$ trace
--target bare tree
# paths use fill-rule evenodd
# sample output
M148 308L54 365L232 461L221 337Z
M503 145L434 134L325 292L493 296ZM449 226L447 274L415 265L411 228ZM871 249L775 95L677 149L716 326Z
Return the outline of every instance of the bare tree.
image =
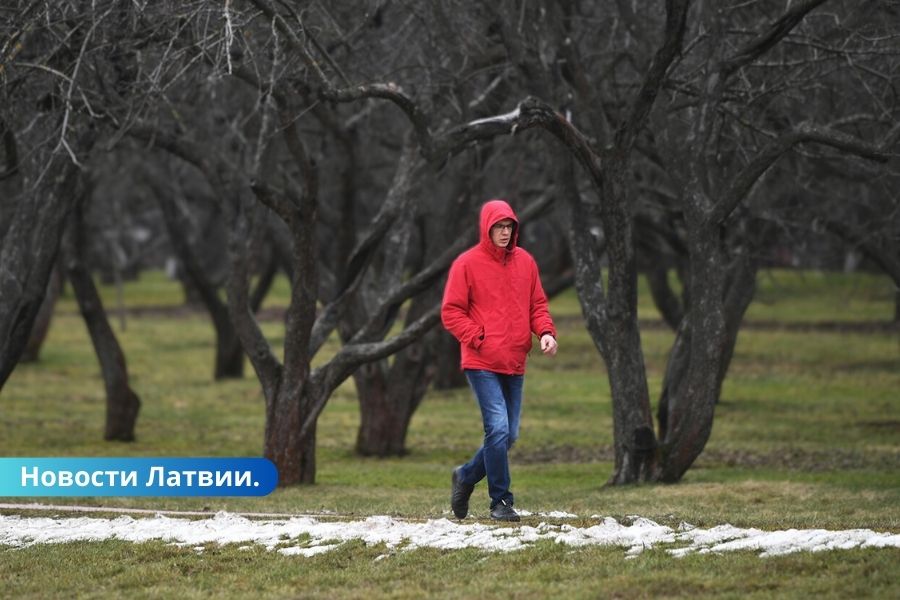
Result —
M214 379L239 378L243 377L244 353L230 319L226 303L220 298L220 286L210 275L194 246L201 242L191 227L189 210L182 189L172 184L173 178L165 175L163 171L151 172L149 164L139 176L153 193L160 207L172 247L177 255L185 277L197 294L213 323L216 334L216 348L214 370ZM251 308L256 312L261 295L256 294L257 304ZM213 203L213 199L203 199L204 202ZM165 161L158 161L164 165Z
M88 6L48 5L30 1L11 8L14 18L4 21L6 43L0 55L3 103L7 113L2 117L8 170L2 178L14 181L18 202L2 240L0 315L3 343L0 353L0 387L6 380L19 359L34 322L58 254L64 231L70 229L65 266L100 362L107 391L105 439L132 441L140 401L129 385L124 357L109 325L90 273L85 265L80 202L89 192L88 171L94 145L99 137L86 84L96 73L91 71L103 60L100 39L114 31L114 4L104 3ZM75 219L68 220L75 208Z
M84 261L85 248L83 210L84 200L90 196L90 186L85 186L76 205L73 217L70 221L64 245L65 268L100 364L106 390L106 414L104 440L133 441L135 437L135 427L141 403L139 398L130 386L128 372L124 354L108 321L104 307L90 271Z
M33 324L31 333L19 361L23 363L38 361L41 349L48 333L54 310L63 286L63 280L58 266L52 271L46 292L40 308Z

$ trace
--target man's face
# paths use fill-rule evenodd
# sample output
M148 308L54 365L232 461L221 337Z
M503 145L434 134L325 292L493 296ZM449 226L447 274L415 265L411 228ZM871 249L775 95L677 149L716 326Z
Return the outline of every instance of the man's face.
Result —
M503 248L507 248L510 242L515 223L512 219L504 219L491 226L490 233L491 241L497 246Z

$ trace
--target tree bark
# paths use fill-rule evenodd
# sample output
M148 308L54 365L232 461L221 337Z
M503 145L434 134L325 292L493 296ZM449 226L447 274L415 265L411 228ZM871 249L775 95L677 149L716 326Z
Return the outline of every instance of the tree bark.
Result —
M66 242L66 270L99 361L106 391L106 416L104 440L133 441L135 437L135 427L141 403L136 393L130 388L127 367L124 355L108 320L91 274L84 264L83 219L79 205L70 225Z
M27 343L45 295L51 272L56 261L64 226L75 199L75 189L79 179L79 168L60 154L51 159L57 164L50 171L58 173L55 188L48 193L46 189L37 189L24 193L2 242L0 250L0 391L16 366ZM88 147L91 143L84 139L79 146Z
M274 282L276 276L278 272L278 259L274 247L270 247L269 252L262 270L259 275L259 278L250 298L250 305L251 309L255 314L259 311Z
M264 437L263 455L274 463L279 473L279 485L314 484L316 474L316 425L312 425L307 433L302 434L304 407L309 407L315 402L315 398L310 398L307 391L281 387L271 399L267 397L267 414Z
M429 343L436 332L431 332L424 338L414 342L396 354L389 368L386 360L366 364L354 374L360 403L361 420L356 443L356 452L363 456L404 456L407 452L406 439L411 418L421 402L434 375L434 356ZM407 327L424 314L439 298L439 292L434 288L414 300L406 320Z
M655 265L646 270L646 276L653 301L664 321L673 331L677 331L684 315L680 300L671 287L668 280L668 269L661 265Z
M575 282L588 330L607 367L612 398L615 457L615 470L607 484L624 484L650 479L655 472L658 454L650 407L649 394L637 320L637 267L630 199L631 153L665 82L667 70L681 50L689 4L688 0L672 0L666 3L665 31L662 43L650 62L638 91L628 106L627 114L617 127L609 149L599 154L585 136L572 125L570 121L538 101L527 100L519 105L518 115L531 118L534 126L541 126L560 140L585 169L600 197L600 217L605 237L609 268L608 295L603 288L602 265L596 242L586 230L587 216L571 175L562 176L571 208L570 242L576 270ZM571 68L577 72L581 65L574 64Z
M717 375L718 381L717 386L720 391L731 362L736 345L741 324L747 309L755 296L758 265L757 261L747 258L742 258L736 261L728 275L728 281L724 301L725 336L723 342L722 360ZM677 329L676 338L670 353L664 377L658 410L659 440L667 439L669 431L668 427L671 395L676 397L686 375L690 361L691 331L689 319L684 319ZM720 397L717 391L716 404Z
M680 376L678 385L666 385L667 401L666 431L661 443L661 462L658 479L670 482L678 481L701 453L711 433L715 407L721 386L720 375L724 373L723 363L730 352L726 348L728 340L724 309L725 277L723 250L720 246L717 228L711 228L707 225L690 225L689 244L691 252L693 305L685 320L690 334L682 343L682 347L688 354L686 361L675 373Z
M210 316L216 333L216 350L214 362L214 379L219 380L232 378L239 379L244 375L244 353L238 336L230 318L226 304L220 299L218 287L207 276L191 245L191 235L184 223L182 208L178 206L175 194L161 180L157 173L145 172L144 178L153 190L161 209L171 245L179 259L184 272L184 278L189 281L190 287L196 292Z
M403 448L394 448L391 439L396 430L396 419L392 419L395 412L388 397L388 386L387 361L378 361L361 366L353 375L360 409L360 422L355 449L356 453L363 456L385 456L402 454Z
M598 172L591 173L602 194L601 220L606 237L602 244L592 236L585 224L589 222L587 211L575 184L573 162L567 158L559 166L559 179L570 208L569 240L575 267L575 284L588 332L606 364L613 405L615 469L607 484L633 483L649 479L654 469L656 441L652 426L649 397L637 320L637 270L631 217L624 204L624 163L611 161L603 179ZM609 294L604 289L602 256L606 252L609 258Z
M441 331L434 337L434 343L436 350L434 388L441 390L466 388L468 384L464 374L460 367L461 355L458 341L445 331Z
M39 360L40 351L48 333L57 300L62 289L62 278L59 267L53 269L45 296L37 315L28 341L20 359L22 363L35 362Z
M615 471L608 481L612 484L624 484L647 480L654 471L656 458L656 444L649 399L649 393L637 319L637 267L633 236L632 219L624 203L627 197L626 161L620 160L611 164L604 179L601 215L608 239L607 250L609 258L609 292L605 336L606 360L613 403L614 441L616 457Z

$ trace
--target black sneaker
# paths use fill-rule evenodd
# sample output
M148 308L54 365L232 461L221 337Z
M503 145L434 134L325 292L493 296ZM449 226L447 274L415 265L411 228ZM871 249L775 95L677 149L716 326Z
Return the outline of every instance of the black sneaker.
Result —
M451 507L454 514L458 519L462 519L467 516L469 507L469 500L474 489L474 485L468 485L460 482L459 467L453 470L451 481Z
M490 515L492 519L502 521L516 522L520 521L520 517L508 502L503 500L491 509Z

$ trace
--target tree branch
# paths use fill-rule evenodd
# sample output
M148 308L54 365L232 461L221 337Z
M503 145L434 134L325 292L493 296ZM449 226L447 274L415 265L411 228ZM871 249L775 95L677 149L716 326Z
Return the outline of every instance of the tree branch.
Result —
M249 283L246 263L238 246L242 238L232 230L230 237L231 268L227 285L228 311L243 346L267 394L281 382L282 367L261 330L251 309L248 294ZM231 196L219 176L217 168L209 162L209 153L204 151L196 144L185 139L169 134L150 124L139 122L129 127L128 135L163 149L196 167L203 175L213 190L215 196L222 201L227 213L232 212L232 218L242 219L240 215L235 216L225 200Z
M667 16L663 44L656 53L651 63L629 115L616 132L616 148L622 152L629 152L638 134L645 124L657 96L665 82L667 69L681 50L686 26L686 17L691 0L666 0Z
M720 66L721 79L725 79L742 67L752 62L772 48L795 28L809 12L828 1L829 0L804 0L797 3L781 17L770 25L768 29L759 35L729 58L723 61Z
M369 229L353 250L341 281L338 286L337 295L321 312L314 325L310 340L310 355L315 355L337 324L346 302L356 290L361 282L377 250L379 244L410 200L410 187L415 177L416 171L424 165L421 159L417 159L417 153L413 144L406 143L398 167L386 199L382 204Z
M251 189L258 200L264 205L269 208L279 216L290 228L295 220L300 218L296 207L290 202L286 200L284 193L258 181L255 181L250 184Z
M413 124L418 140L426 156L431 153L432 139L426 116L410 97L406 95L398 85L392 82L351 85L339 89L329 80L298 35L272 7L266 0L249 0L256 6L270 19L274 21L276 26L284 35L290 47L298 53L302 61L314 75L320 87L318 91L319 96L330 101L345 103L368 98L382 98L390 101L399 107L407 116Z
M295 162L303 175L304 190L302 195L296 198L300 216L308 219L316 209L315 205L318 194L318 175L315 161L310 157L302 140L292 111L289 104L279 105L279 116L286 145ZM287 222L291 226L291 221Z
M2 117L0 117L0 136L2 139L6 160L6 167L4 171L0 172L0 181L3 181L19 173L20 163L18 148L14 131L12 129Z
M230 270L226 288L227 294L229 314L241 341L241 345L251 362L262 386L267 403L275 396L275 391L282 383L283 367L274 354L253 313L249 298L249 276L245 251L243 247L244 217L240 214L235 217L242 221L232 225L232 230L229 235L229 256Z
M438 303L425 314L403 330L400 334L386 340L374 343L355 343L346 345L325 365L314 370L310 377L311 383L319 392L318 399L301 427L300 436L304 436L316 421L332 392L362 364L390 356L420 338L440 321L440 304Z
M438 140L434 154L447 157L457 154L474 141L491 138L505 134L515 134L518 130L540 127L557 137L574 155L598 184L602 181L602 176L599 158L592 148L590 141L570 122L546 103L534 97L526 97L512 112L492 117L475 120L452 129Z
M758 179L784 154L795 146L802 143L816 143L832 147L849 154L854 154L873 161L886 162L890 156L882 146L876 146L842 132L811 124L801 124L795 129L784 134L766 146L742 170L734 179L725 197L713 210L711 217L713 222L722 223L747 196Z
M826 219L824 223L825 229L848 243L859 248L863 252L885 272L893 281L896 288L900 291L900 255L895 247L893 251L878 243L870 237L866 237L859 232L842 223Z
M322 90L322 96L329 100L344 103L361 99L378 98L389 100L400 108L411 122L416 133L416 137L426 156L430 156L433 152L433 141L427 118L415 102L396 84L392 82L386 83L373 83L338 89L330 86Z

